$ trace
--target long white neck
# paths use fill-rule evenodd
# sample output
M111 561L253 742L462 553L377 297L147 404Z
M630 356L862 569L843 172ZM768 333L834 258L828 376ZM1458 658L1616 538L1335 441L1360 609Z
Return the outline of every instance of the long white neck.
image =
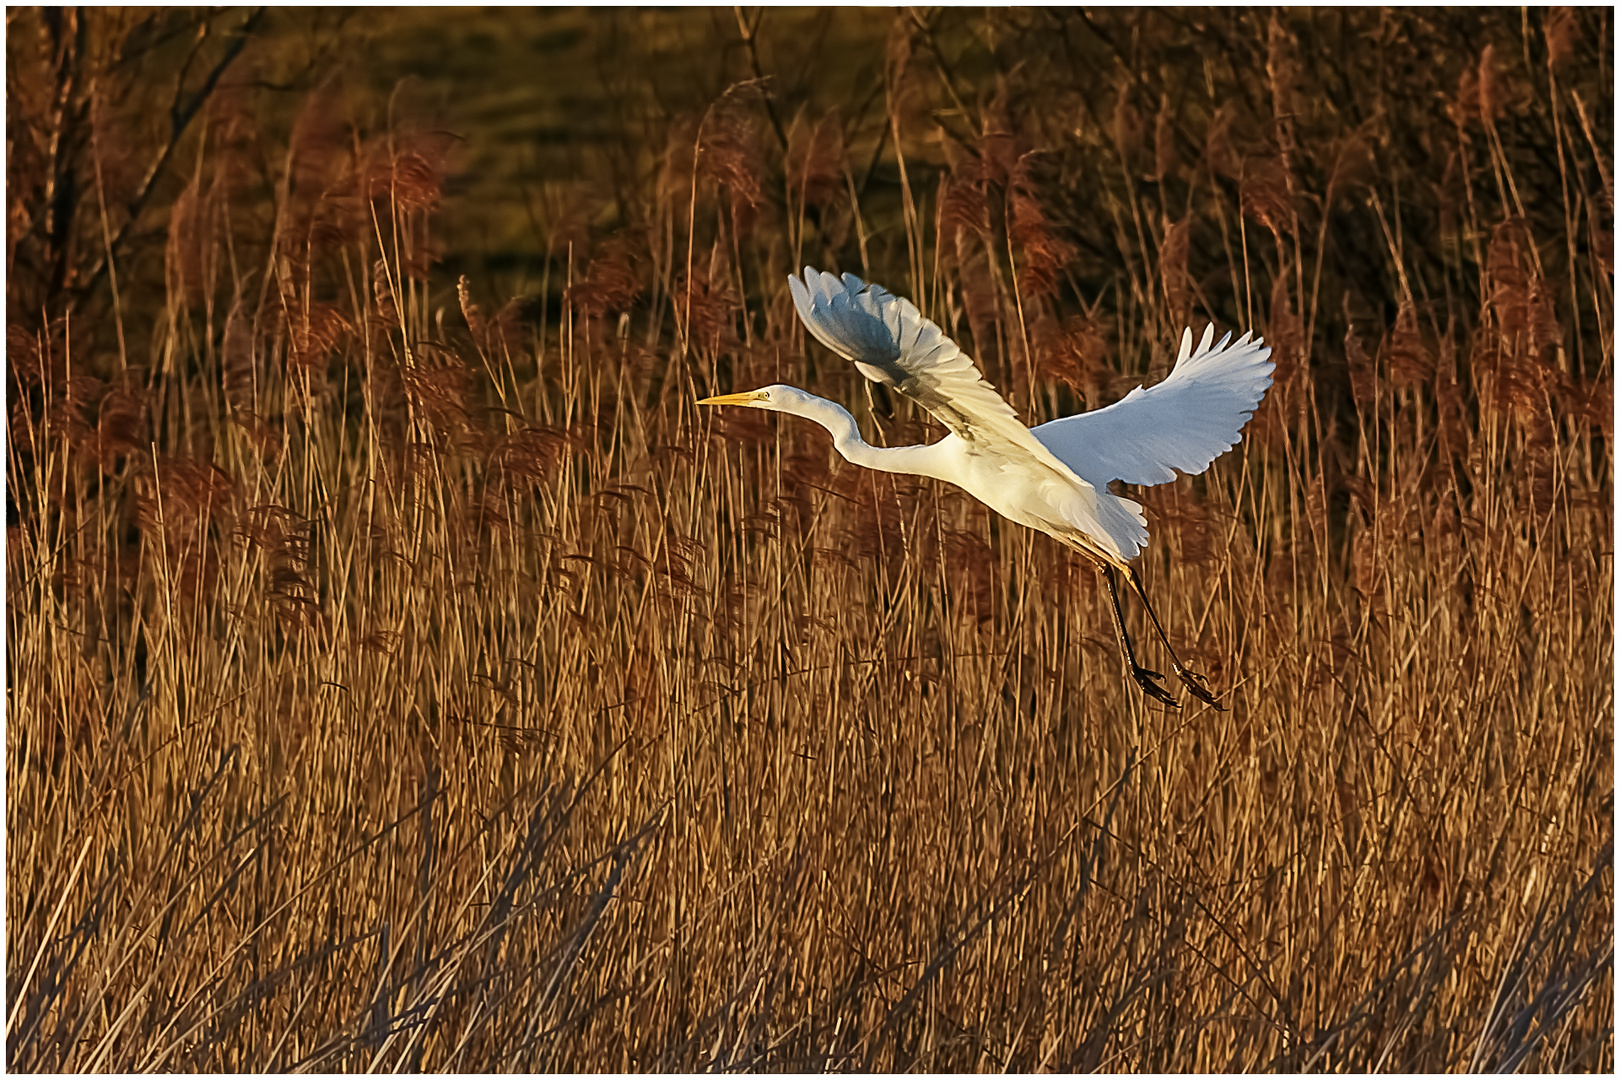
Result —
M861 437L855 418L839 404L805 393L801 399L792 402L791 407L778 410L809 418L825 428L833 435L835 449L847 460L861 466L881 471L922 475L943 478L939 471L940 443L899 447L877 447L869 444Z

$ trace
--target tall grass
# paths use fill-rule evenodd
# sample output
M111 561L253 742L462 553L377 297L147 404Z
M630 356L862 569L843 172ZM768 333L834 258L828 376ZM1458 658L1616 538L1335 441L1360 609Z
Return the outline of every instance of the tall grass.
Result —
M102 37L130 29L21 14L9 33L12 233L8 253L8 1055L22 1070L499 1069L1612 1069L1612 21L1582 13L899 14L868 112L815 113L786 81L746 81L636 137L596 203L552 199L537 215L549 253L530 295L506 304L434 267L458 242L438 226L453 144L408 116L355 127L342 83L312 91L284 136L257 122L251 85L220 78L147 197L96 137ZM879 398L797 328L783 277L802 262L859 272L913 298L959 339L1030 422L1106 402L1163 373L1183 324L1253 327L1275 347L1276 383L1239 446L1204 475L1141 491L1153 537L1143 571L1171 634L1230 710L1149 704L1120 672L1099 582L1084 561L945 486L846 467L812 424L691 404L702 394L788 381L857 407L870 439L896 445L943 434L907 403ZM744 12L731 33L740 76L775 75L767 24ZM77 176L78 216L49 213Z

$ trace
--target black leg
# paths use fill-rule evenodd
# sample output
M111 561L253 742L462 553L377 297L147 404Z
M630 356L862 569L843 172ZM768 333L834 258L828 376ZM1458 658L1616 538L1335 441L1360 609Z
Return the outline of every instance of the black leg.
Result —
M1136 683L1151 697L1173 708L1180 708L1179 703L1157 682L1163 678L1159 673L1147 670L1138 665L1123 621L1122 612L1115 579L1114 567L1105 564L1101 568L1111 601L1115 629L1128 672Z
M1128 572L1128 581L1142 601L1157 635L1171 657L1173 671L1189 692L1199 699L1221 711L1225 711L1211 693L1203 676L1184 667L1177 656L1149 601L1137 570L1132 566Z

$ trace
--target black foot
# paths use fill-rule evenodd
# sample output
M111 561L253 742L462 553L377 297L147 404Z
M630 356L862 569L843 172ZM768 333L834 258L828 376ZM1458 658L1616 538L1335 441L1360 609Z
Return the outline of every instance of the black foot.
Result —
M1179 709L1181 705L1158 682L1164 677L1159 673L1148 670L1136 665L1129 665L1131 676L1147 695L1163 703L1169 707Z
M1221 711L1225 711L1224 707L1217 701L1208 688L1207 681L1200 674L1183 668L1178 665L1173 665L1173 670L1181 682L1193 696Z

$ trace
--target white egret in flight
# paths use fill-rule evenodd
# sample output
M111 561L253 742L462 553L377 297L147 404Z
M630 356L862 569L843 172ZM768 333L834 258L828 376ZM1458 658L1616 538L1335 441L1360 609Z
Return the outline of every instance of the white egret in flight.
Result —
M1147 598L1133 561L1149 539L1141 505L1109 490L1111 480L1146 486L1173 481L1176 469L1196 475L1239 441L1242 429L1271 384L1270 349L1247 334L1232 343L1230 333L1212 348L1212 325L1195 351L1187 328L1172 373L1151 388L1138 387L1112 405L1026 429L1008 403L986 382L969 356L911 303L849 273L840 277L806 267L802 278L788 278L799 317L821 343L854 364L864 376L910 397L944 423L951 434L930 445L876 448L862 440L853 416L840 405L784 384L703 399L698 404L750 406L799 415L826 427L842 457L866 468L933 477L959 486L1008 519L1045 533L1088 557L1102 572L1113 606L1114 626L1127 671L1145 693L1174 708L1180 705L1160 683L1162 675L1138 665L1122 616L1115 575L1122 575L1141 599L1178 678L1194 696L1220 709L1202 676L1182 666Z

